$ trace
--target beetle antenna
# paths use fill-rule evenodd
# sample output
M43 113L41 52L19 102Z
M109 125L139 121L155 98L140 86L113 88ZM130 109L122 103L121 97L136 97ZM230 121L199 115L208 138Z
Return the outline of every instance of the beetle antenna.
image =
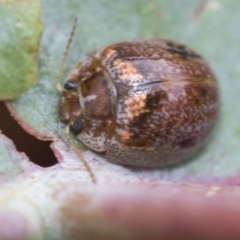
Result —
M68 124L65 129L65 134L69 143L69 145L73 147L73 149L80 159L81 159L84 166L89 174L91 179L94 184L98 183L97 182L94 174L91 168L85 159L84 155L82 153L76 145L70 135L69 130L69 124Z
M74 22L70 36L68 40L68 41L63 57L60 67L58 75L56 82L56 89L60 92L62 92L61 80L63 71L69 52L73 39L76 30L78 18L76 17L74 21ZM67 139L70 146L72 146L74 151L82 161L83 164L89 174L91 179L93 183L96 183L96 179L91 168L90 167L81 151L78 148L71 137L69 131L69 124L68 124L65 129L65 134Z
M65 65L68 55L75 32L77 25L78 18L76 17L74 21L74 22L70 36L68 40L68 41L63 57L59 71L58 76L56 82L56 89L60 92L62 92L61 80L63 71L63 69Z

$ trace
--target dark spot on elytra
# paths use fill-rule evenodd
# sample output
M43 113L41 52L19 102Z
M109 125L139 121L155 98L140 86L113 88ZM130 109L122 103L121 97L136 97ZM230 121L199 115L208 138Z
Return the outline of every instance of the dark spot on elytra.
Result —
M191 147L195 145L195 139L191 138L190 139L186 139L181 142L179 143L181 144L179 144L181 148L187 148Z
M166 45L171 48L173 49L180 50L186 49L186 46L184 45L171 42L167 42Z
M198 104L200 103L200 99L195 99L195 103Z
M201 56L200 56L196 53L188 49L187 48L185 45L179 44L175 44L171 42L167 42L166 44L169 48L168 51L173 54L177 54L183 58L185 59L188 58L201 58Z
M204 96L206 96L208 92L207 89L202 89L201 92L202 96L206 97Z
M151 120L152 115L157 111L160 111L161 107L161 100L165 99L167 98L166 93L166 92L161 90L159 91L155 91L147 95L145 102L144 110L146 110L146 111L137 116L133 118L129 125L131 127L141 129L145 128L145 129L150 127L148 125Z
M169 47L173 48L174 46L175 45L171 42L166 42L166 45Z
M138 116L134 117L130 123L129 122L129 127L132 128L142 129L147 127L149 117L152 115L152 111L148 112L146 112L141 114Z
M179 45L178 44L177 49L182 50L186 50L187 52L186 48L187 47L183 45Z
M173 54L177 54L183 58L185 59L190 58L200 58L202 57L194 52L188 50L184 48L171 48L167 50L169 51L168 52L172 53Z
M159 107L159 103L161 99L161 92L158 92L154 93L147 95L146 103L145 107L147 110L151 110L155 109Z

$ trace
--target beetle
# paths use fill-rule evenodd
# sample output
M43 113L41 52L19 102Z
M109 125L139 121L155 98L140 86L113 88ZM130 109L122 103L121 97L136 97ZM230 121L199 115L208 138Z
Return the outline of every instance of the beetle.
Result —
M148 39L150 40L127 41L114 44L89 55L75 66L68 75L59 103L59 115L61 120L68 123L81 142L90 149L97 152L104 152L106 160L116 164L141 167L161 167L184 161L195 155L203 146L215 124L219 110L220 104L219 88L215 75L206 62L200 55L190 48L178 42L164 39Z

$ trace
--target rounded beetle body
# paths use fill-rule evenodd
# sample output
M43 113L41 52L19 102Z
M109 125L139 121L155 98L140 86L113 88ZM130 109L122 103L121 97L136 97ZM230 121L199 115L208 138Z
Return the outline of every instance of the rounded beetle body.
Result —
M191 49L174 41L160 40L149 40L124 42L112 45L89 56L81 62L70 72L59 103L60 111L60 118L64 121L68 122L82 143L94 151L106 153L106 160L115 164L144 167L160 167L183 161L193 156L202 147L216 120L219 108L219 90L215 76L203 58Z

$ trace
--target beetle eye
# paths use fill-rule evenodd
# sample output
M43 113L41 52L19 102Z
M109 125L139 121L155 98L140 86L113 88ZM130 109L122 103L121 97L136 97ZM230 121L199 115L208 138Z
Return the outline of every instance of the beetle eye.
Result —
M74 80L68 80L64 85L64 89L67 90L71 90L76 88L76 84Z
M71 126L71 128L76 134L77 132L77 134L81 132L83 128L83 123L82 119L78 118L76 121L75 120Z

